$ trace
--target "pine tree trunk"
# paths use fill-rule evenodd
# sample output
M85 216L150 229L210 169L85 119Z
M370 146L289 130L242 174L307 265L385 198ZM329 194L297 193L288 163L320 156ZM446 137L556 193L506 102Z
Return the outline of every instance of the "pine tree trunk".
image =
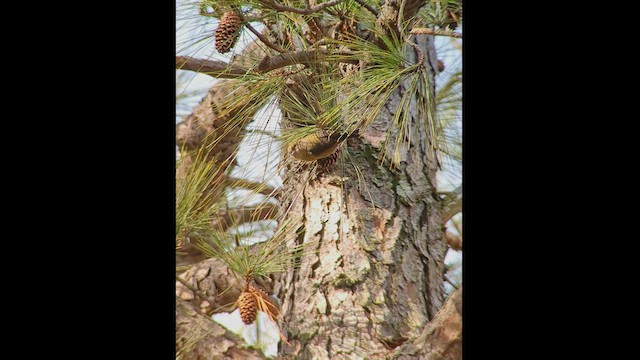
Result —
M282 354L289 358L306 359L381 359L392 355L395 348L418 337L443 304L443 287L444 259L447 248L442 228L440 204L435 194L436 163L427 140L427 130L414 108L411 115L411 148L403 152L400 164L391 171L387 163L380 165L377 158L388 130L395 136L392 118L405 87L401 85L372 125L348 141L349 161L343 156L330 172L306 183L303 175L290 173L284 180L284 192L292 191L300 194L291 205L291 214L304 214L299 242L314 244L302 258L300 266L278 277L274 289L280 299L290 345L283 345ZM415 41L426 55L425 64L433 76L436 60L432 37L420 35ZM407 56L414 63L419 57L411 47ZM389 154L393 154L392 143L387 149ZM354 167L360 170L360 178ZM404 358L420 358L416 355Z

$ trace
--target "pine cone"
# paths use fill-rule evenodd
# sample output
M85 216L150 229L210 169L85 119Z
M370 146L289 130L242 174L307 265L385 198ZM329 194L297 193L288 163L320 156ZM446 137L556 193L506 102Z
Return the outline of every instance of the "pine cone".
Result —
M253 323L255 321L257 314L257 303L256 298L253 292L249 291L244 291L240 296L238 300L238 306L240 310L240 315L243 322L248 325Z
M339 157L340 153L340 146L338 149L329 156L318 160L317 159L318 167L321 170L327 170L336 163Z
M238 40L240 34L240 30L242 26L242 21L239 15L233 11L225 12L220 20L219 25L215 32L215 46L217 51L222 54L230 51Z

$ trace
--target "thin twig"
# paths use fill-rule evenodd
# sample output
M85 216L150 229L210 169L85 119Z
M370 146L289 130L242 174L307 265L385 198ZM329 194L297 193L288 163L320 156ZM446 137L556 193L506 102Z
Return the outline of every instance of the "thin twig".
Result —
M264 185L263 183L250 181L245 179L239 178L229 177L224 181L227 186L236 188L237 187L245 188L267 196L272 196L277 189Z
M418 27L420 28L415 28L411 29L410 34L419 34L434 35L449 36L455 38L462 38L462 34L449 30L438 29L434 29L423 27Z
M244 135L252 135L250 134L263 135L268 136L276 140L280 140L280 137L272 132L259 129L252 129L250 130L243 130L242 133Z
M448 282L454 289L458 290L459 288L459 286L458 286L448 278L446 274L444 276L444 280Z
M254 28L248 23L244 25L255 35L267 46L276 51L280 53L284 53L287 51L269 41L268 38L263 35Z
M198 59L187 56L176 56L176 69L183 70L187 70L205 74L218 78L236 78L244 75L248 72L246 69L232 65L222 61Z
M314 13L319 12L328 7L333 6L338 4L345 0L333 0L305 9L296 8L278 4L273 1L269 0L259 0L263 5L272 9L276 10L296 13L304 15L308 15Z
M379 13L378 12L376 9L362 0L354 0L358 3L364 7L377 17Z

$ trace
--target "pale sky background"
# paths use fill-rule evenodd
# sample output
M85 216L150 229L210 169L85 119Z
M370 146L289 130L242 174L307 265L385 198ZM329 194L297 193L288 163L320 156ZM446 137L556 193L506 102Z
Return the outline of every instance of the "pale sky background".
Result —
M217 53L214 47L214 33L218 23L217 19L199 16L192 1L178 0L178 9L183 11L182 4L191 3L190 17L185 20L179 18L185 15L178 15L176 26L176 46L177 54L207 59L229 61L233 55L240 52L244 46L255 39L255 35L245 30L232 52L222 55ZM265 135L249 134L242 142L237 160L240 165L231 171L234 176L247 178L254 181L266 181L271 186L279 186L282 180L274 173L280 154L278 146L274 146L272 138ZM277 354L278 336L273 337L274 330L257 331L256 323L246 327L241 321L237 310L230 314L226 313L214 315L214 319L233 331L244 337L247 343L262 347L266 355ZM199 94L186 104L190 108L196 105L217 80L209 76L188 71L177 70L177 74L183 73L186 86L177 87L177 93L195 91ZM437 84L445 81L448 74L461 67L461 54L451 46L452 37L436 37L436 49L438 56L445 64L445 71L436 77ZM278 134L279 110L274 106L265 108L257 114L254 122L248 128L267 130ZM439 190L446 191L454 188L461 183L461 169L453 169L445 162L444 170L438 174ZM462 252L449 249L444 263L453 267L446 275L455 282L461 280L461 270ZM251 240L257 240L272 233L275 222L260 222L254 225L265 229ZM240 190L229 194L230 202L242 199L244 205L250 192ZM203 38L197 50L192 47L185 49L185 44L194 38ZM189 109L177 109L176 124L189 113ZM259 322L264 327L273 326L267 318L261 317ZM449 293L454 289L445 281L445 292ZM261 30L260 24L251 23L256 29ZM261 196L255 196L254 203L261 201ZM460 40L453 40L460 44ZM460 213L456 217L461 219Z

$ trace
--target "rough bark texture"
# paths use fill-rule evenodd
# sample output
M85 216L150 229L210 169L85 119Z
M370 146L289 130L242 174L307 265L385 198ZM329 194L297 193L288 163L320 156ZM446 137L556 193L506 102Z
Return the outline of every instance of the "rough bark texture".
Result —
M453 293L436 316L425 328L420 336L413 342L399 348L395 352L397 359L401 360L417 358L427 360L455 360L462 359L462 287Z
M396 135L392 119L404 89L402 85L388 102L375 122L358 137L347 141L351 161L342 160L327 174L305 184L306 177L288 172L283 191L301 192L291 205L291 214L304 214L303 233L297 241L311 244L311 249L303 257L299 268L292 269L277 279L274 289L282 300L282 309L290 344L283 347L283 354L289 358L306 359L382 359L391 355L393 350L408 340L418 337L443 304L444 257L447 249L442 230L441 205L435 194L436 165L427 142L425 124L420 121L416 108L412 109L411 134L411 148L403 152L400 164L393 170L376 162L389 128L392 138ZM425 65L432 69L436 62L433 38L422 35L416 41L426 56ZM408 59L415 62L420 56L411 49ZM360 169L360 180L353 167ZM392 143L387 150L391 153Z
M230 309L242 291L244 284L238 282L232 271L223 263L219 260L211 258L196 264L179 276L188 286L188 287L176 280L176 296L182 300L190 302L195 308L199 308L202 312L208 313L219 308L223 308L219 311ZM195 295L192 289L198 293Z

